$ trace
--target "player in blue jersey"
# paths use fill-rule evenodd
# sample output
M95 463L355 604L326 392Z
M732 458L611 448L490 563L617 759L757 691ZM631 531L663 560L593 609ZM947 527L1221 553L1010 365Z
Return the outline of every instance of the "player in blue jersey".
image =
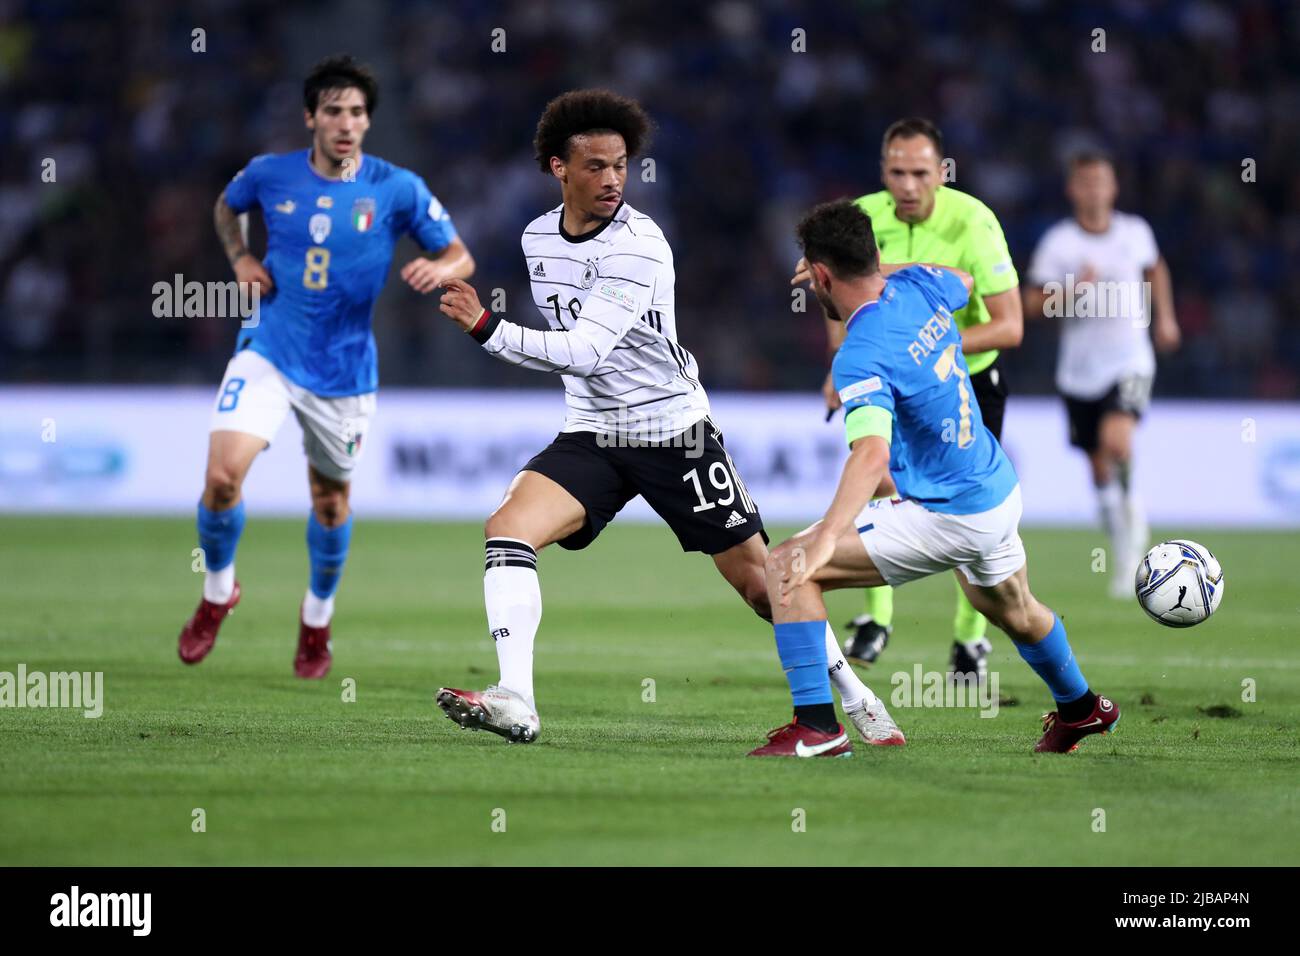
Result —
M444 279L470 277L475 266L448 215L418 175L361 151L377 100L377 83L369 70L345 55L324 59L311 70L304 84L304 122L313 135L310 149L256 157L229 184L215 204L215 225L238 281L257 288L261 305L249 327L241 329L212 411L205 485L198 511L198 534L206 565L203 599L180 635L179 654L185 663L198 663L210 652L222 621L241 599L233 562L245 515L240 488L255 457L272 441L291 409L303 429L311 502L306 535L311 571L301 610L295 673L304 678L324 677L331 663L330 628L335 594L347 555L351 530L348 489L375 406L377 364L371 317L401 235L410 235L432 258L416 257L401 270L402 278L418 292L430 292ZM269 237L264 262L248 251L242 216L260 207Z
M1090 690L1073 655L1061 620L1029 592L1025 551L1017 529L1022 507L1017 476L1008 458L984 424L972 390L953 313L966 305L974 281L968 273L931 265L881 266L869 217L851 201L843 200L818 206L799 224L798 235L819 301L828 319L845 322L846 336L832 363L833 380L845 409L846 435L851 451L834 498L823 519L772 551L767 563L767 578L779 655L794 697L795 720L770 734L768 743L752 753L759 756L848 756L850 742L835 718L826 667L824 590L900 584L951 569L971 604L1011 638L1020 654L1049 687L1058 709L1044 716L1044 733L1034 749L1040 752L1069 752L1088 734L1109 732L1120 718L1117 705ZM888 471L897 489L897 497L871 501Z

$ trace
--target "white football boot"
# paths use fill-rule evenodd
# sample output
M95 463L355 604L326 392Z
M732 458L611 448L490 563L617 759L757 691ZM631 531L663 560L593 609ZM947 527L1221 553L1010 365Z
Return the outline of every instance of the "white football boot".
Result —
M491 685L482 692L440 687L436 697L437 704L448 717L464 729L475 730L483 729L499 735L514 743L530 743L536 740L540 729L539 716L518 693L496 685Z
M854 725L866 743L875 746L900 746L906 743L904 736L881 702L877 700L875 704L868 705L865 701L858 709L845 711L846 715Z

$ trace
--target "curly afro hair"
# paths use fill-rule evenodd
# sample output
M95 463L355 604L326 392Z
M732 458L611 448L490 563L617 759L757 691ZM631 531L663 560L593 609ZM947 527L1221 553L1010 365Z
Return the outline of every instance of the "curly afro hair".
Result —
M870 217L848 198L817 205L797 226L797 237L805 258L810 263L819 262L828 266L833 274L841 278L853 278L873 274L879 267L879 260Z
M551 100L547 105L538 124L534 140L535 158L542 172L550 174L550 159L557 156L568 161L571 137L589 133L617 133L624 139L629 157L640 153L648 142L652 127L651 121L638 102L605 89L587 89L567 92Z

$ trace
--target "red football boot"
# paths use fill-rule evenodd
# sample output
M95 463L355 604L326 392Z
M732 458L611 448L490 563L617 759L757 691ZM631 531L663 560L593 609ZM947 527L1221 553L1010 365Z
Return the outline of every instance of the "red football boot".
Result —
M760 757L773 756L796 757L852 757L852 744L842 725L837 724L837 732L827 733L799 724L796 716L793 722L768 732L768 743L752 751L747 755Z
M1093 710L1086 719L1075 722L1061 721L1056 710L1043 716L1044 734L1034 748L1035 752L1069 753L1077 750L1079 742L1090 734L1104 734L1113 733L1120 720L1120 709L1109 699L1098 694Z
M330 628L328 624L323 627L311 627L302 622L300 609L300 630L298 648L294 663L295 674L300 678L311 679L323 678L328 674L332 660L331 651Z
M224 606L202 599L197 609L182 630L179 637L179 655L182 661L188 664L196 664L204 659L213 648L221 623L233 610L241 599L241 588L236 580L229 600Z

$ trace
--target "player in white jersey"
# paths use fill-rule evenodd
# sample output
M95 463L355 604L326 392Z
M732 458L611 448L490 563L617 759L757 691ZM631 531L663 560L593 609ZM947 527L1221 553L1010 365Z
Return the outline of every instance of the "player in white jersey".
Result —
M703 551L756 613L769 620L771 612L765 585L766 537L761 518L714 425L694 356L677 342L672 250L655 222L623 202L628 160L644 146L651 124L638 103L604 90L580 90L564 94L547 105L534 140L539 167L560 182L563 204L530 222L521 238L534 301L550 327L545 332L508 321L483 309L473 288L459 279L445 282L441 308L491 354L510 364L561 374L566 392L567 420L555 440L525 465L486 524L485 604L501 670L499 683L482 692L441 688L437 704L462 727L490 730L516 742L532 742L540 728L533 691L533 646L542 611L536 553L553 542L572 550L585 548L628 502L640 494L674 531L684 551ZM878 701L845 664L832 631L826 628L828 662L848 712L863 734L902 739Z
M1112 162L1100 153L1085 153L1071 160L1066 191L1075 215L1052 226L1037 243L1028 275L1031 285L1025 297L1028 316L1061 317L1062 323L1056 382L1067 406L1071 443L1088 454L1103 523L1111 542L1111 594L1120 597L1131 594L1133 573L1147 546L1148 529L1142 508L1132 489L1132 447L1135 425L1147 407L1155 372L1153 343L1164 352L1177 348L1180 340L1168 268L1159 252L1152 230L1143 218L1114 209L1118 186Z

